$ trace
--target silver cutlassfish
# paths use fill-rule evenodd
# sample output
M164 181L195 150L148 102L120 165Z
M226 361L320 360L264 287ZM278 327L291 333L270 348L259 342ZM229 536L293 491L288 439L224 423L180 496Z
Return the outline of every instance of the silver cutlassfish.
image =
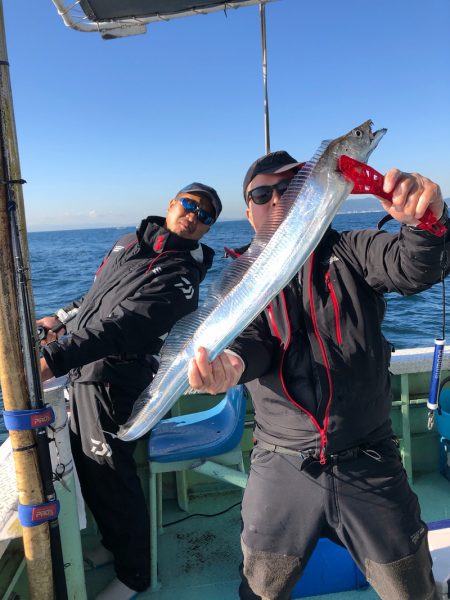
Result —
M362 162L366 161L386 131L382 129L373 133L369 120L345 135L331 141L325 141L313 157L294 178L262 228L255 236L248 250L225 269L219 281L212 286L206 303L177 323L169 334L163 347L160 367L153 381L138 397L129 420L118 431L119 438L129 441L137 439L157 424L177 400L188 388L188 365L198 346L206 347L210 361L227 347L239 334L287 284L300 268L317 245L343 202L351 191L352 185L337 170L337 159L344 154Z

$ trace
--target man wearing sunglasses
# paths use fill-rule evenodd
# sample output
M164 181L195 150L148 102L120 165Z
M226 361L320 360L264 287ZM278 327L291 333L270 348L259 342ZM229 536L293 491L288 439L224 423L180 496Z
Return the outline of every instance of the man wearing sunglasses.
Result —
M449 220L439 187L425 177L392 169L385 176L384 191L393 191L393 202L381 201L383 208L402 225L398 233L375 230L337 232L330 228L298 274L226 351L209 364L205 350L200 348L189 369L191 387L211 393L219 393L240 382L248 385L255 409L255 447L252 453L250 474L242 506L243 529L241 539L243 558L240 599L288 599L319 538L325 536L347 547L382 600L436 600L426 526L421 519L418 501L408 484L393 437L390 419L391 397L389 367L391 348L381 333L386 291L409 295L428 288L441 279L441 252L450 250ZM247 218L256 232L268 219L301 164L283 150L263 156L252 164L245 177L243 188ZM414 227L427 208L448 228L444 239Z
M119 426L127 420L135 401L141 392L151 381L158 367L158 354L166 336L176 321L197 308L199 286L212 262L214 252L199 241L216 221L223 207L215 189L195 181L181 190L169 203L166 217L147 217L134 233L127 234L117 241L104 260L88 293L80 300L36 322L46 330L41 367L43 380L70 372L70 429L72 450L84 498L95 518L102 537L101 544L86 556L86 563L93 568L113 561L117 576L97 598L108 600L127 600L148 587L150 563L149 520L147 507L133 457L135 443L122 441L114 436Z

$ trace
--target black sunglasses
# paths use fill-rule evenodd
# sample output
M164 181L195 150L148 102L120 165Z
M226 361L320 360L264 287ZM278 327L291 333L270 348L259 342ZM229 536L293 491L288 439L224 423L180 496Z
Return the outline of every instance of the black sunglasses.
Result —
M203 209L194 201L190 199L185 197L178 198L178 199L186 212L196 213L198 220L202 223L206 225L212 225L215 221L214 217L209 213Z
M251 199L256 205L261 205L265 204L271 200L274 191L278 192L280 196L286 191L292 179L284 179L273 185L266 185L257 187L247 193L247 204Z

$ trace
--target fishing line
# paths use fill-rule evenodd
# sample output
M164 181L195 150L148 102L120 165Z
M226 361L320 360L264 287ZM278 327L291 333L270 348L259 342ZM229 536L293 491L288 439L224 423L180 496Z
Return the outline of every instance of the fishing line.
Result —
M193 517L207 517L207 518L220 516L225 513L242 504L242 502L238 502L223 510L217 513L209 514L197 513L191 514L185 517L178 520L167 523L162 525L162 527L167 527L187 520Z
M445 274L448 264L448 254L446 248L444 240L443 243L443 249L441 255L441 271L442 293L442 338L445 339L446 335L446 302L445 279Z

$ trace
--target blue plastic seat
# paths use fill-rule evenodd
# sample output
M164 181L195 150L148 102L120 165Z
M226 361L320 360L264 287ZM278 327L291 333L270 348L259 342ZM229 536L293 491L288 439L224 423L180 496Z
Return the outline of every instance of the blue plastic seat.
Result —
M150 515L151 537L151 590L156 591L160 586L157 577L158 532L162 532L162 473L176 472L178 505L187 512L189 504L185 471L190 470L244 488L248 479L244 469L240 443L244 428L246 408L246 394L244 386L240 385L230 389L221 402L211 409L196 413L173 417L162 421L151 431L148 448L149 468Z
M205 411L171 418L161 421L151 432L149 442L149 461L154 462L175 462L199 458L204 458L223 454L232 450L239 444L243 432L246 407L244 386L236 386L228 391L223 400L214 407Z

